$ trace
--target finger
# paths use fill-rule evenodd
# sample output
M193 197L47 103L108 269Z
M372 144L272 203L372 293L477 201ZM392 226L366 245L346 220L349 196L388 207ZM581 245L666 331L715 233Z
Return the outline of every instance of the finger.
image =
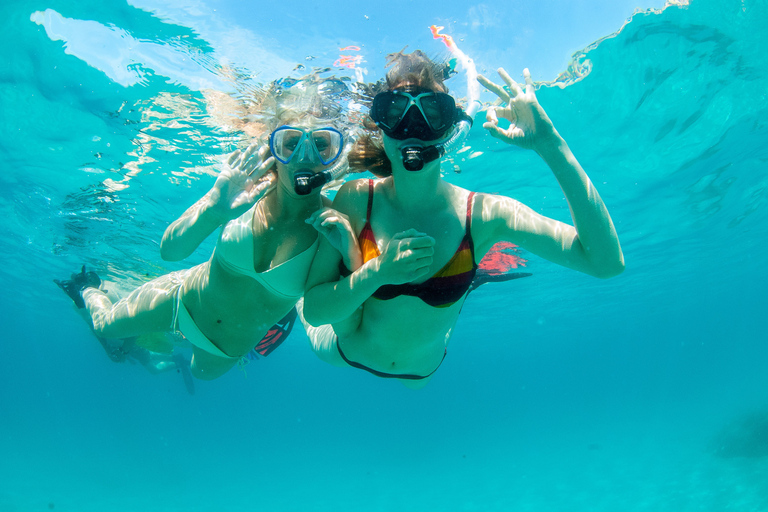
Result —
M270 186L275 186L278 180L276 174L272 173L268 173L254 181L256 183L256 187L266 183Z
M250 177L253 172L258 166L259 163L257 159L249 159L245 154L243 160L240 166L240 170L245 173Z
M501 77L505 82L509 88L511 95L511 97L515 97L523 93L522 89L520 87L508 74L503 68L499 68L498 72Z
M241 169L251 177L256 178L264 173L259 173L254 176L255 172L259 169L262 163L260 159L252 155L246 158L243 165L242 165Z
M254 169L262 163L263 159L260 152L260 145L252 144L248 149L244 155L243 159L247 164L249 169Z
M478 74L477 80L487 89L495 94L504 101L508 102L510 99L508 92L498 85L492 82L483 76Z
M329 208L324 208L318 213L317 218L317 219L322 220L335 215L335 211Z
M524 139L525 135L523 131L519 128L513 125L505 130L492 131L490 130L491 135L499 139L508 143L513 143L517 139Z
M334 228L343 224L340 218L335 216L331 216L323 219L321 219L320 223L321 227L326 228Z
M498 119L497 115L496 108L489 108L486 113L486 123L489 123L493 125L498 125Z
M489 123L483 123L483 127L487 129L491 136L501 140L507 141L508 139L506 132L496 125Z
M240 156L240 151L236 149L230 156L228 160L228 164L231 166L234 166L236 161L237 161Z
M258 154L258 146L254 145L250 145L246 150L243 155L243 161L248 161L252 158L254 154Z
M324 211L316 215L313 222L319 226L323 225L330 219L336 218L332 211Z
M416 250L428 248L433 248L435 244L435 238L425 235L420 237L413 237L405 239L400 242L401 249L408 250Z
M425 257L416 259L411 262L413 269L419 272L423 271L426 272L430 269L433 263L433 256L429 256Z
M423 265L425 260L430 260L426 265L430 265L435 251L431 249L412 249L401 251L398 255L396 259L413 268Z
M258 200L269 192L275 187L276 183L275 181L267 179L258 182L249 192L249 196L253 202Z
M517 118L515 109L507 107L501 107L495 109L495 114L511 122L515 122Z
M407 238L423 236L427 234L419 232L412 228L412 229L397 233L392 237L392 240L401 240Z
M528 68L525 68L523 72L524 77L526 85L525 92L527 93L531 93L534 91L535 87L533 82L531 76L530 72Z
M405 257L415 262L420 260L429 259L430 263L434 255L434 248L429 247L431 248L411 249L405 253Z
M256 173L258 175L262 175L266 173L272 169L275 165L276 159L270 155L266 160L262 161L260 165L256 166L250 174Z
M305 222L306 222L310 224L314 224L314 223L318 217L325 209L326 208L321 208L312 213L306 220Z
M411 279L414 280L425 275L429 273L433 260L429 257L414 263L413 268L411 272Z

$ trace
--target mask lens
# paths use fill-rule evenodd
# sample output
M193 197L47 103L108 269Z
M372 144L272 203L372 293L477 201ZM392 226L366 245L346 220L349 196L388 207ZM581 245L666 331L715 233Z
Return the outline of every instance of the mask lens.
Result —
M311 139L322 163L327 164L335 160L338 156L341 150L342 142L342 138L340 133L334 130L326 129L319 129L311 132Z
M424 119L418 124L427 124L424 128L432 133L433 138L437 138L456 122L456 111L455 102L451 96L445 93L426 92L415 96L408 93L396 91L389 91L378 94L374 99L371 109L371 117L387 135L405 138L405 129L400 126L407 117L411 120L410 124L414 123L414 117L407 114L412 110L417 111L416 116Z
M342 151L343 139L341 133L332 128L324 128L308 131L288 126L284 126L274 131L270 139L270 149L277 160L287 165L298 152L298 158L310 158L313 153L323 165L327 165L336 160Z
M421 109L427 122L433 130L438 131L444 130L455 121L455 103L449 95L445 94L424 95L420 99Z
M384 115L383 121L388 127L393 128L402 120L410 105L409 97L402 95L395 95L393 94L385 104Z
M285 127L274 131L270 143L272 152L277 160L285 164L289 162L298 149L304 135L301 130Z

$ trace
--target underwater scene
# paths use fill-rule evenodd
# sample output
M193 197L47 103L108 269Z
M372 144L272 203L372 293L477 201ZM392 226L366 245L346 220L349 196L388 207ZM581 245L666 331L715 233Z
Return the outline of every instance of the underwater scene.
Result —
M0 4L0 217L0 511L152 512L157 511L622 511L768 511L768 292L768 36L768 0L677 0L612 15L563 63L540 50L507 51L530 35L502 24L531 14L532 7L498 5L386 3L376 7L342 3L116 0L105 2L58 0L10 0ZM523 84L523 67L530 68L539 101L590 177L611 214L623 252L626 270L611 279L595 279L509 245L480 268L517 277L473 289L463 306L442 364L424 388L416 390L358 369L333 367L314 355L301 321L288 320L234 368L212 381L196 379L189 372L190 346L165 333L135 340L136 352L115 357L57 283L84 269L98 273L103 287L120 296L149 280L208 261L218 238L210 235L191 256L175 263L162 260L159 246L166 227L213 187L227 155L269 135L256 106L268 91L310 78L327 84L353 134L369 113L368 86L385 78L386 55L407 47L446 61L447 86L460 105L481 105L464 145L446 154L440 167L445 181L469 190L513 197L545 216L572 224L568 203L552 173L536 154L497 141L482 126L495 95L477 91L472 69L499 83L498 66ZM569 20L548 0L553 31ZM585 0L572 5L589 18L603 15Z

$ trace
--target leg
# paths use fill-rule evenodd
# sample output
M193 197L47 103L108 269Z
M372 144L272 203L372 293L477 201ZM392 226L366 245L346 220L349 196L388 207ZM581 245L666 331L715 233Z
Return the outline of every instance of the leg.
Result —
M136 336L147 332L168 330L172 322L175 293L183 281L183 275L176 272L162 276L143 285L113 305L104 292L96 288L83 289L82 296L96 336L106 338L126 338Z
M193 355L190 364L191 373L196 378L203 380L213 380L225 374L238 363L239 358L225 358L216 356L196 346L193 346Z
M299 300L296 306L300 319L304 327L310 342L312 348L315 353L321 360L338 367L350 367L342 358L337 347L338 338L331 325L323 325L319 327L314 327L306 322L303 315L303 298Z

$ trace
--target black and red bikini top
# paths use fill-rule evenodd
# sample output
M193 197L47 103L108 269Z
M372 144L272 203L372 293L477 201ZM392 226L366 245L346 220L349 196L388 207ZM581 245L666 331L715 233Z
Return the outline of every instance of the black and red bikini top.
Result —
M372 296L380 300L389 300L402 295L417 297L427 304L434 307L449 307L462 298L469 288L475 276L478 267L475 262L473 241L471 235L472 200L475 192L470 192L467 200L466 223L465 234L452 258L435 274L427 280L418 284L411 283L381 286ZM358 236L359 243L364 263L380 255L380 254L370 222L372 210L374 185L373 180L369 180L369 192L366 223Z

